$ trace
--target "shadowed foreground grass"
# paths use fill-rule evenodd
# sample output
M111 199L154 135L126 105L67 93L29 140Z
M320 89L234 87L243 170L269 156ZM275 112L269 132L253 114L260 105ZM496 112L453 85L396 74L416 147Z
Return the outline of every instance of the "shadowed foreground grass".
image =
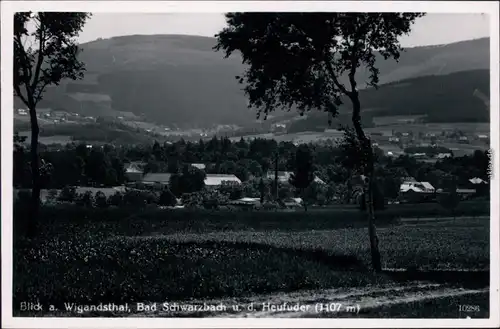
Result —
M358 286L388 282L388 278L369 274L354 256L337 256L311 252L306 255L290 250L267 246L259 246L242 243L237 244L220 242L204 243L173 243L163 240L136 241L121 239L111 241L102 239L92 240L80 239L76 242L53 240L37 249L30 249L27 255L15 254L14 278L14 306L24 300L38 300L44 305L54 304L61 308L66 301L90 304L116 302L114 303L177 300L213 297L238 296L250 293L267 293L279 290L284 291L319 288Z
M84 304L150 302L240 296L306 289L324 289L338 287L360 287L394 282L390 275L371 273L370 268L367 230L358 226L362 223L353 218L354 225L347 228L340 224L350 222L345 218L338 218L336 224L330 224L324 215L318 218L294 215L288 223L285 216L273 221L271 216L249 215L239 222L236 213L231 221L212 214L197 224L192 217L186 219L155 216L154 221L145 215L129 215L120 222L111 211L100 213L111 217L97 218L81 209L79 214L76 210L63 219L61 213L51 211L44 213L43 225L36 240L31 241L15 236L14 257L14 311L18 313L21 301L38 301L47 307L51 303L62 310L65 302ZM379 228L380 246L386 267L409 268L430 268L434 265L445 269L468 268L489 269L489 219L458 219L450 221L387 226ZM317 218L319 230L314 229Z

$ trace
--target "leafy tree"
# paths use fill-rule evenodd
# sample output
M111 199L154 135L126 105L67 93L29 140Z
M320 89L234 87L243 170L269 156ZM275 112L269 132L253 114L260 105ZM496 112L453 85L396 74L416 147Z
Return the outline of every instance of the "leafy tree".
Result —
M36 111L37 105L42 99L46 87L50 85L58 85L61 80L68 78L74 80L83 78L84 64L77 59L78 49L76 38L91 14L83 13L57 12L19 12L14 14L14 36L13 40L14 48L14 93L29 109L31 128L31 162L32 196L33 202L30 208L30 215L32 224L28 226L28 236L35 235L40 203L40 177L38 151L38 145L39 129ZM30 24L34 25L34 31L29 30ZM29 41L34 41L34 45Z
M65 186L61 191L58 198L60 200L58 201L67 202L73 202L77 197L76 188L71 186Z
M75 200L78 205L91 208L94 204L94 199L93 195L91 191L86 191L85 193L79 194L77 195L76 200Z
M177 200L175 196L170 190L171 189L165 189L160 195L159 200L159 204L163 206L174 206L177 204Z
M359 141L366 156L366 161L361 166L368 179L368 213L370 242L373 266L376 271L382 270L374 222L373 197L373 152L370 139L366 136L361 125L361 105L356 77L357 71L362 64L372 73L367 86L377 86L379 71L375 65L378 53L386 59L391 57L398 60L401 49L398 39L401 35L409 33L412 24L417 17L424 16L420 13L227 13L226 18L228 26L217 35L218 42L214 49L224 51L226 58L236 51L240 52L244 63L250 65L242 77L237 77L240 83L245 83L245 92L249 98L249 107L257 107L259 116L263 112L265 116L276 108L290 109L295 107L302 111L317 109L331 113L331 117L337 114L337 109L346 98L352 103L352 123ZM347 83L342 82L347 78Z
M280 185L278 191L278 196L280 200L283 200L293 197L293 193L289 186L284 185Z
M204 181L206 177L205 172L199 169L189 166L185 166L183 170L182 174L175 174L170 177L169 185L172 192L175 196L180 196L186 193L191 193L199 191L203 189L205 185Z
M310 149L306 146L302 146L297 149L295 157L295 169L290 178L289 181L290 184L300 191L303 201L304 210L307 211L307 197L305 193L306 190L314 180L313 168L312 157Z

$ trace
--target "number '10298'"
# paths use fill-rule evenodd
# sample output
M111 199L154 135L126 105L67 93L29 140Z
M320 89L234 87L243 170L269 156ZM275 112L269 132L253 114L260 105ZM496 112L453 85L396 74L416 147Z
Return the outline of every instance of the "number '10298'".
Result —
M479 305L459 305L459 311L462 312L479 312L480 310L480 309Z

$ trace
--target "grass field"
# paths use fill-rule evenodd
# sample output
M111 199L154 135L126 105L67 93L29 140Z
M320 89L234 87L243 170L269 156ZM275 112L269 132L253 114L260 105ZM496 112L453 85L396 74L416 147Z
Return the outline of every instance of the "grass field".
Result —
M132 302L162 302L166 300L181 300L240 297L274 293L321 289L373 287L398 284L402 280L390 272L375 274L370 271L369 248L366 229L349 221L362 222L352 214L326 221L326 212L280 216L273 222L268 215L258 214L220 216L216 213L205 212L205 217L186 213L178 216L173 212L135 213L120 209L110 209L98 212L82 209L50 211L44 208L42 224L38 237L32 241L16 238L14 252L14 307L24 300L38 300L43 304L61 305L69 301L83 304ZM380 247L385 269L405 269L414 272L433 270L489 270L489 218L482 217L424 221L387 222L379 224ZM445 276L452 281L454 276L449 274ZM112 212L118 212L121 219L116 217Z

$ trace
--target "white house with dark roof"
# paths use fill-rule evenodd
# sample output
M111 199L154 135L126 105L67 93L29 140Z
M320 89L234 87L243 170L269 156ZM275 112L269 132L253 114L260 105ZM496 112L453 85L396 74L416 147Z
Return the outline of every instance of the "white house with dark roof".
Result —
M476 177L475 178L469 179L469 181L470 183L476 185L483 184L487 184L489 183L485 181L480 178Z
M190 166L191 166L198 169L203 170L207 169L206 168L206 165L203 163L191 163Z

